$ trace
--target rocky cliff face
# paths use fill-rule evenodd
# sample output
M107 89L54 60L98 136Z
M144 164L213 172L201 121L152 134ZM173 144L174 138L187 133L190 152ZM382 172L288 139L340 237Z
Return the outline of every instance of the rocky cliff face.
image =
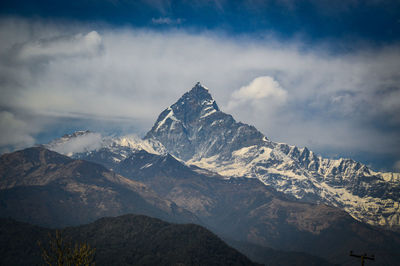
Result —
M302 200L312 202L321 202L342 208L355 218L366 223L394 229L400 228L400 174L394 173L378 173L361 164L350 159L331 160L322 158L306 148L300 148L270 141L254 127L235 121L233 117L222 112L210 94L207 88L198 83L175 103L161 113L151 130L145 136L146 141L152 139L161 142L171 154L183 160L187 163L216 172L224 176L257 178L267 185Z

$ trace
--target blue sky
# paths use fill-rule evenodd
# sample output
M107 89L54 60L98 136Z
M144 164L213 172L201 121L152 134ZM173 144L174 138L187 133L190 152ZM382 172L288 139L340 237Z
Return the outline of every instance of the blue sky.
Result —
M161 1L154 0L127 1L59 1L41 0L35 1L3 1L0 5L0 85L2 96L0 102L0 150L4 152L29 146L79 129L88 129L107 134L143 134L149 129L159 113L199 81L208 87L223 111L233 114L236 119L254 125L271 140L309 148L327 157L351 157L372 166L376 170L400 170L400 1L326 1L322 0L298 1L289 0L271 1L250 0L244 1Z
M42 0L32 1L28 0L14 1L4 0L2 4L1 13L5 15L18 15L26 17L38 17L55 19L75 20L89 22L105 22L117 26L126 26L158 28L163 24L169 24L181 29L208 30L222 30L230 34L251 34L255 36L271 32L282 38L291 38L299 33L312 41L332 38L361 39L380 43L395 41L400 38L399 15L400 5L398 1L391 1L371 0L367 1L351 0L344 1L338 0L305 0L301 1L287 0L245 0L241 1L215 0L174 1L146 0L133 1L121 0L97 1L93 0L75 1ZM161 18L169 18L162 20L157 20Z

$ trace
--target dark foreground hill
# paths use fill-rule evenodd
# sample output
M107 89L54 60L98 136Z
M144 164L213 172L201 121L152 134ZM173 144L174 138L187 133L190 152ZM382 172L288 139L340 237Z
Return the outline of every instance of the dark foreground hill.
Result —
M256 265L243 255L227 245L215 235L203 227L192 224L173 224L145 216L131 215L126 215L112 218L103 218L92 223L76 227L69 227L62 230L63 238L72 242L86 242L96 249L96 265ZM0 265L36 265L42 263L40 248L36 245L38 240L45 244L48 239L48 233L54 234L54 230L22 223L9 219L0 219Z

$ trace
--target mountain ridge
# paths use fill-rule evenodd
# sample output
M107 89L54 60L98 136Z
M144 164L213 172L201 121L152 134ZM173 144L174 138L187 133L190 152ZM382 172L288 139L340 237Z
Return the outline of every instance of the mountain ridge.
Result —
M22 211L31 211L28 204L57 204L65 201L71 210L63 209L64 213L85 213L78 207L87 201L105 205L109 209L114 206L126 206L125 211L147 214L165 219L184 219L204 224L223 237L260 246L262 250L268 247L309 253L323 257L334 263L343 263L338 258L356 246L383 256L394 262L397 258L387 253L398 251L399 234L370 226L366 223L396 230L399 223L399 188L396 174L380 174L351 159L329 160L316 155L308 149L270 141L253 126L238 122L230 115L221 111L207 88L198 83L175 103L162 112L152 128L143 139L131 136L112 138L88 131L81 131L67 135L41 146L1 156L0 173L3 178L0 182L0 207L11 206L6 210L20 210L15 203L24 207ZM261 250L257 247L253 250L245 249L248 254L255 254ZM45 147L69 156L64 156L48 151ZM19 213L11 212L10 216L19 218ZM98 210L104 207L91 207L87 210ZM88 220L108 214L102 213L94 216ZM58 224L66 221L60 219L52 222ZM37 221L52 217L43 215ZM40 208L39 215L45 213Z
M399 230L400 226L400 183L400 173L380 173L372 171L368 167L350 159L325 159L316 155L307 148L300 149L295 146L272 142L254 127L240 122L236 122L232 116L210 107L211 103L217 106L208 89L201 89L202 85L198 82L193 88L160 114L153 127L145 136L145 140L154 139L162 143L171 154L190 164L216 172L223 176L258 178L265 184L273 187L279 191L292 195L299 199L312 202L323 202L343 209L358 220L374 225ZM208 110L209 115L203 117Z
M276 249L310 253L314 256L320 256L333 263L341 263L347 260L343 256L356 247L383 257L390 261L396 260L390 253L398 250L396 243L400 243L400 236L394 232L378 229L355 220L343 210L323 204L315 204L302 202L289 195L279 192L255 178L228 178L194 167L189 167L168 154L164 155L151 154L143 150L137 152L114 166L115 171L137 181L144 183L155 191L161 197L172 201L195 214L206 224L209 229L224 238L247 243L265 248L272 247ZM242 246L242 250L251 258L261 258L257 255L259 248L248 249ZM264 264L268 261L258 261Z
M207 88L198 82L194 87L161 113L151 129L142 140L136 137L104 138L97 147L70 154L73 158L82 158L96 161L111 169L115 163L126 159L134 151L142 149L155 154L164 154L169 153L177 159L194 166L214 172L226 177L242 177L257 178L265 184L303 201L316 203L321 202L343 209L359 221L393 230L400 230L400 173L387 173L375 172L364 165L351 159L328 159L318 156L307 148L301 148L283 143L277 143L269 140L253 126L238 122L230 115L221 111ZM57 141L46 145L50 149L59 151ZM100 158L90 158L95 156Z
M148 187L144 184L124 177L115 173L96 163L82 160L76 160L41 147L35 147L0 156L0 216L5 217L13 217L19 220L35 224L54 227L74 225L89 222L104 216L114 216L129 213L145 214L174 222L195 222L201 224L198 218L188 211L181 208L172 202L162 199Z
M219 230L212 231L220 233L222 228L237 235L236 224L241 224L241 228L246 228L247 219L243 222L240 214L248 212L261 204L260 200L268 202L270 197L282 197L286 201L286 196L266 187L257 179L228 180L218 175L206 175L194 171L168 154L151 154L143 150L137 151L114 167L116 171L129 175L129 179L111 172L102 166L92 162L73 159L37 146L0 157L0 175L2 176L0 194L0 216L12 217L17 220L54 227L82 224L104 216L113 216L129 212L149 215L170 221L189 222L210 226L219 225ZM247 237L242 237L238 246L263 263L271 261L274 253L283 256L280 252L264 246L247 245ZM299 253L285 252L285 261L296 261L298 257L312 262L311 265L330 264L324 260L304 251ZM213 216L204 223L193 211L206 217ZM16 176L21 178L12 184L8 180L15 180ZM247 202L250 208L238 205ZM271 223L276 226L276 219L272 218ZM243 230L241 235L246 236L247 231ZM280 242L279 237L275 238L275 242ZM256 214L252 219L258 219ZM251 192L244 187L251 188ZM267 197L262 196L265 191ZM240 195L244 193L252 196ZM112 213L106 210L113 209ZM233 201L234 197L239 197ZM296 231L295 226L291 226Z

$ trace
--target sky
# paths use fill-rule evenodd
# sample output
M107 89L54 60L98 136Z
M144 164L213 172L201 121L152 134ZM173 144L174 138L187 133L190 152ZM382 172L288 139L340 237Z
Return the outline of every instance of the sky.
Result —
M316 0L248 0L238 1L212 0L174 1L142 0L138 1L118 0L51 1L3 0L0 4L0 152L4 153L42 143L77 130L90 130L106 135L136 134L141 137L150 129L159 114L199 81L208 88L222 111L232 114L235 119L255 126L271 140L308 148L325 157L332 158L346 157L355 159L379 171L400 171L400 1Z

